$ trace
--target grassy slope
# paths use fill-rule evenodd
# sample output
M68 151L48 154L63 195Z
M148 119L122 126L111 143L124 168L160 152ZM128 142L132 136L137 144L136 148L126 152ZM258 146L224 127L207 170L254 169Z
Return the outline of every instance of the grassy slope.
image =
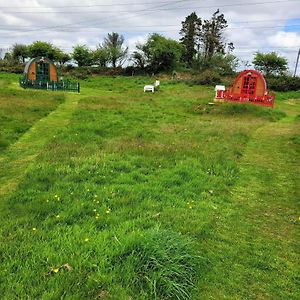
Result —
M183 234L179 241L187 236L194 241L196 250L209 260L195 278L195 290L190 292L190 299L264 299L297 298L297 229L296 201L299 149L299 140L295 115L299 114L299 104L295 101L289 102L282 99L299 98L297 93L279 95L279 108L289 115L276 123L270 121L281 117L280 113L258 108L239 107L222 105L211 108L206 105L213 95L212 89L163 83L162 91L153 95L141 93L144 79L102 78L85 82L77 109L69 121L79 96L71 94L57 111L38 123L11 148L4 159L15 171L7 172L7 166L1 163L2 187L1 217L5 226L1 227L1 236L4 242L0 246L3 275L0 280L2 294L8 299L29 297L34 298L56 299L60 297L75 299L98 297L116 299L152 299L153 295L145 288L137 287L133 281L136 271L131 268L130 262L116 261L115 257L130 240L141 234L147 235L149 228L165 229ZM73 268L72 272L62 271L46 277L50 269L68 262ZM32 163L28 160L17 163L15 157L32 143L32 152L22 154L25 159L33 156ZM60 118L59 110L68 116ZM15 188L10 182L21 183Z

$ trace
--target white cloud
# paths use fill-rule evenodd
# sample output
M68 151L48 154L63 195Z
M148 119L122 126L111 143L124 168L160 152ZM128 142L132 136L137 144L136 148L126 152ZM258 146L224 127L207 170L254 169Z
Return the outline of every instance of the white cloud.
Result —
M275 47L293 47L297 48L298 46L300 49L300 33L292 32L285 32L281 31L267 38L268 43L272 46Z

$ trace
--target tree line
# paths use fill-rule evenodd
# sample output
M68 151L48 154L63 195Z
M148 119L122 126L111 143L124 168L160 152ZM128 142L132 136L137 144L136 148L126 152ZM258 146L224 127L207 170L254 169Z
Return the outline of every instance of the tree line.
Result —
M228 25L224 15L218 9L210 19L203 20L194 12L187 16L181 23L180 37L179 41L174 40L157 33L150 34L145 42L137 44L134 52L130 55L123 36L117 32L108 33L103 42L98 44L95 50L92 50L85 45L75 45L71 54L66 53L59 48L50 43L42 41L37 41L29 45L17 44L13 45L12 50L5 54L3 61L24 63L26 59L40 56L47 57L62 66L69 62L73 61L80 67L87 67L91 66L103 68L111 68L122 67L125 61L128 61L127 65L148 72L155 73L179 69L189 69L201 71L209 69L217 72L222 75L232 74L235 71L239 64L237 57L233 54L234 46L232 42L227 42L224 33ZM287 71L287 60L273 52L268 54L256 53L253 63L255 68L267 74L281 74Z

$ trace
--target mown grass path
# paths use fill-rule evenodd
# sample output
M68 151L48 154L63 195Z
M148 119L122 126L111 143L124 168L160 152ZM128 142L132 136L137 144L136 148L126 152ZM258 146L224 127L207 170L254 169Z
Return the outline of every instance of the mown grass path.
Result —
M219 253L213 259L214 267L208 279L208 289L204 288L204 299L298 299L300 291L299 284L299 274L297 268L299 264L299 204L295 199L300 199L299 172L299 154L294 140L298 135L300 127L298 122L294 122L294 116L290 115L279 122L268 124L259 128L253 135L245 150L243 159L240 164L240 173L239 180L231 193L231 203L227 212L222 214L215 238L210 239L209 246L215 249L214 254Z
M65 102L60 105L57 109L44 118L41 119L15 143L0 156L0 194L2 197L7 195L15 189L18 183L23 176L30 163L34 161L36 157L42 150L45 145L60 131L69 123L71 117L77 106L79 99L79 95L72 94L67 96Z

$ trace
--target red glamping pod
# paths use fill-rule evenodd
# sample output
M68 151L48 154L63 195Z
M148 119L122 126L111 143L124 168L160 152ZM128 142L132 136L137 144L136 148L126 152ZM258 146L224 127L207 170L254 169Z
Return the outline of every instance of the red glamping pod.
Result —
M267 90L267 86L266 81L262 74L254 70L245 70L239 74L235 80L231 89L226 89L224 92L224 86L216 86L216 101L227 101L245 103L247 102L250 103L264 106L273 107L275 99L275 94L269 94Z

